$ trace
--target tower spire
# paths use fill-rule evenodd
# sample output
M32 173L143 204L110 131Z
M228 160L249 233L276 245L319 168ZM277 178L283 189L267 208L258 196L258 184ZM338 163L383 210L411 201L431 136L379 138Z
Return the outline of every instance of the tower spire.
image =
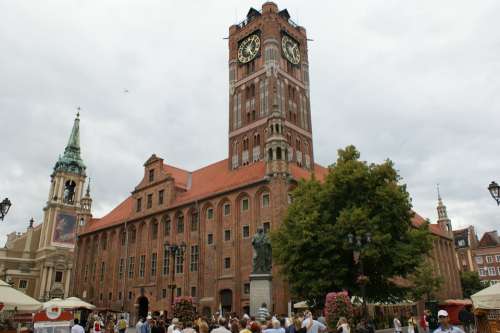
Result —
M442 198L440 192L439 184L437 184L438 203L437 207L438 217L437 223L440 225L443 230L450 232L452 231L451 221L448 216L447 213L447 209L445 205L443 203Z
M90 176L87 184L86 195L88 197L90 197L90 184L91 180Z
M79 112L77 112L67 145L66 146L62 157L60 156L54 168L54 171L64 171L70 173L74 173L84 175L86 167L81 158L80 151L80 137L79 128L80 116ZM77 109L80 110L79 106Z

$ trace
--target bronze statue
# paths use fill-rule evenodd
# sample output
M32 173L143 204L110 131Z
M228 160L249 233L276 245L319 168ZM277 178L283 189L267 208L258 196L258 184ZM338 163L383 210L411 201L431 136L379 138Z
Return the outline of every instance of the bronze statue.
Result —
M259 227L257 231L252 240L253 250L253 269L252 273L257 274L265 274L271 272L272 263L272 259L271 244L268 236L264 232L263 228Z

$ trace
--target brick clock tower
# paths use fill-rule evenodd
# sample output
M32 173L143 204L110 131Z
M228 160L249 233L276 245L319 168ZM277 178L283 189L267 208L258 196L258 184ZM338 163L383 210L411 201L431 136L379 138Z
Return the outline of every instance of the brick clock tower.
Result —
M276 3L266 2L260 11L250 8L246 20L239 24L231 26L229 30L229 162L230 169L237 169L260 160L266 160L266 171L268 175L289 174L289 163L296 163L299 167L310 170L314 164L311 126L309 84L306 30L292 21L286 9L279 11Z

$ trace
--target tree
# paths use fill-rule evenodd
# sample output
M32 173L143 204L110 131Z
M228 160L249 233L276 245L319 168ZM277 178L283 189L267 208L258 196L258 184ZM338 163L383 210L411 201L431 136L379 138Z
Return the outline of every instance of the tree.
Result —
M434 270L427 260L423 262L415 271L409 278L412 285L409 291L409 295L415 300L421 300L423 297L427 302L435 297L435 293L439 290L442 285L444 281L442 277L435 274Z
M292 194L293 200L279 229L271 234L274 262L279 265L281 274L288 282L294 295L308 300L312 303L322 304L327 292L346 290L359 296L360 286L357 282L361 262L363 263L366 280L367 300L398 300L405 297L405 288L394 282L392 278L397 276L406 277L414 270L431 248L432 241L426 224L420 228L412 227L411 200L405 185L398 183L401 179L390 160L377 164L370 164L359 160L360 155L354 146L348 146L343 150L339 150L337 162L331 166L323 184L315 179L300 182ZM362 236L369 232L372 236L372 241L360 251L360 262L353 261L353 250L346 237L349 233Z
M485 283L481 282L480 278L477 272L469 271L461 272L460 276L461 280L462 289L464 298L470 298L470 296L483 289L489 286L489 283Z

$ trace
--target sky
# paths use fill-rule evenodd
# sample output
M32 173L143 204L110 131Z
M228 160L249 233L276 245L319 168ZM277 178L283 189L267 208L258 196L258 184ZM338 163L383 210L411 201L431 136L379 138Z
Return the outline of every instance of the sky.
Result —
M0 227L0 245L4 243L6 233L25 230L31 217L40 224L47 199L52 168L67 143L77 108L81 108L80 138L83 158L92 181L93 215L99 218L126 198L143 176L143 162L154 152L167 163L193 170L227 157L228 115L228 51L227 38L229 26L242 20L250 7L261 8L262 1L89 0L28 0L20 1L0 0L0 185L0 199L8 197L14 204ZM360 151L362 159L377 163L389 158L394 162L411 196L414 210L434 222L437 218L437 182L454 229L475 224L478 234L499 228L500 209L486 190L492 180L500 181L500 95L500 40L499 1L431 0L299 1L277 1L280 9L287 8L293 20L307 29L311 86L311 110L315 157L317 164L328 165L335 161L338 149L353 143Z

